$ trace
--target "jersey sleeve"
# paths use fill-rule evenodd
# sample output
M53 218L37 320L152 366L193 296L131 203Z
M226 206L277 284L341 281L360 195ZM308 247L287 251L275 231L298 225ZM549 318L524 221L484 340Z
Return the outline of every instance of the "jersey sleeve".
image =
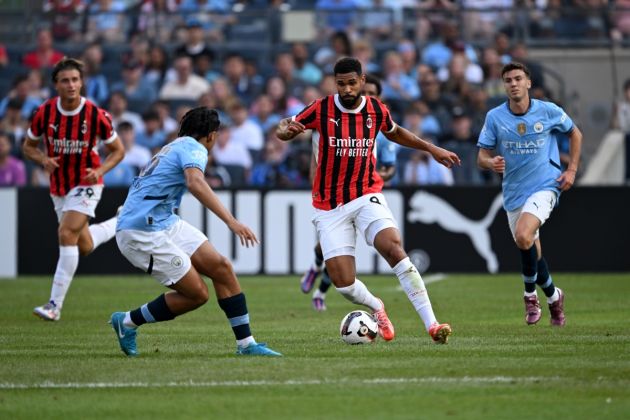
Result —
M558 131L562 133L569 133L573 128L574 124L572 120L561 107L553 103L548 102L547 105L549 118L553 127Z
M182 169L185 170L189 168L197 168L203 172L204 172L208 161L208 153L203 146L193 147L198 145L186 145L186 147L180 148L178 150L179 161Z
M321 104L321 99L319 99L314 101L297 114L291 118L293 120L299 122L304 125L306 129L316 129L319 125L319 120Z
M39 141L43 136L45 131L44 110L45 107L42 105L33 113L27 135L29 139Z
M98 107L98 116L97 123L98 125L97 129L98 137L102 140L104 144L109 144L113 142L117 137L117 133L114 129L112 121L110 114L106 111Z
M379 129L382 133L389 133L393 132L396 127L396 125L393 120L390 112L386 105L379 101L378 102L378 106L380 107L383 114L383 120Z
M497 139L496 132L494 128L493 119L490 113L486 117L484 124L481 130L477 144L478 147L486 149L494 149L497 144Z

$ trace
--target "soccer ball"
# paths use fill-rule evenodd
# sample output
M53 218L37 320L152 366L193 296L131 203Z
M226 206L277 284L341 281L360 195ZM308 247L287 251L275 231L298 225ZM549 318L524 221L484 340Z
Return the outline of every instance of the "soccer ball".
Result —
M372 315L364 311L357 310L349 313L342 319L340 326L340 333L342 340L348 344L366 344L371 343L376 339L378 332L378 324Z

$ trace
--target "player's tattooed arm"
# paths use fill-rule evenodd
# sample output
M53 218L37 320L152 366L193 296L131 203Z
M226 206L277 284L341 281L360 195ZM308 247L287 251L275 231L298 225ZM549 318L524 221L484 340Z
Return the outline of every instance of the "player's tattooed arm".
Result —
M291 140L304 131L305 129L304 125L296 121L291 118L286 118L281 120L276 130L276 135L280 140L287 141Z

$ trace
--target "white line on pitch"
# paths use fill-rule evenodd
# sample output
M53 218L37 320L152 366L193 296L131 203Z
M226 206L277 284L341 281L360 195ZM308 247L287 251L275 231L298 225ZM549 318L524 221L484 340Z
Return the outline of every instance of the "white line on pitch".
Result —
M561 377L513 377L505 376L483 377L465 377L429 377L356 379L327 379L272 381L264 380L240 381L220 381L198 382L194 381L157 383L143 382L92 382L82 383L78 382L58 383L48 381L39 383L28 384L12 383L0 383L0 389L89 389L112 388L171 388L175 387L192 388L226 387L289 386L347 384L369 385L388 384L421 384L432 383L437 384L441 383L448 384L491 384L514 383L534 383L546 381L559 381Z

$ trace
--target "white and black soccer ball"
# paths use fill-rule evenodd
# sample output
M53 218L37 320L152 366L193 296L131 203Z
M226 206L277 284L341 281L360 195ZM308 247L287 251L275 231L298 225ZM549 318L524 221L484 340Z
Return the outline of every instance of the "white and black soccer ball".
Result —
M374 342L378 334L378 324L372 315L364 311L358 310L348 313L342 320L340 326L340 333L342 340L348 344L366 344Z

